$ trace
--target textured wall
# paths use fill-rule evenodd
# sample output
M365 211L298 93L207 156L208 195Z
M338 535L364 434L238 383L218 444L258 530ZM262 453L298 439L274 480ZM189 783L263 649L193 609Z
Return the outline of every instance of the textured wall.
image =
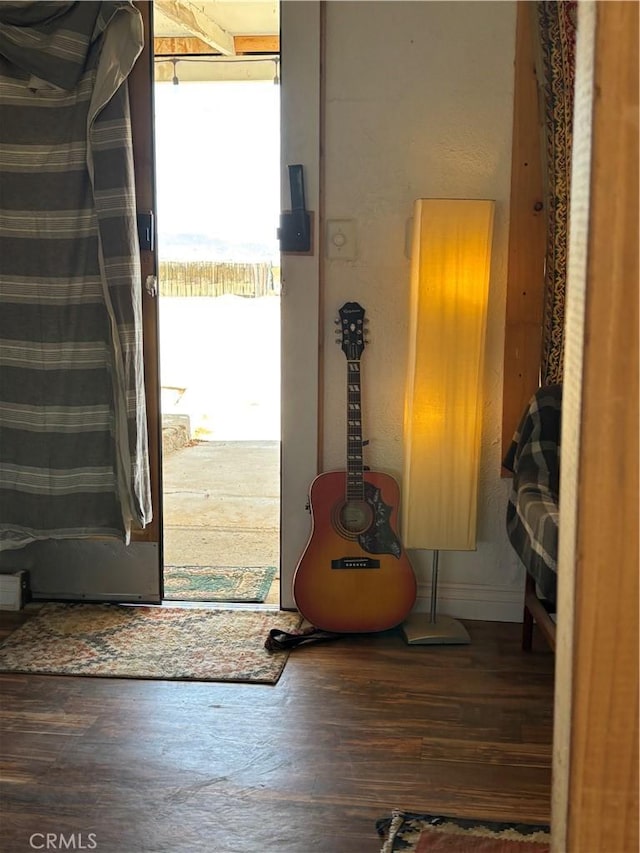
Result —
M501 395L511 153L515 4L511 2L332 2L327 4L325 135L325 217L355 221L358 257L325 261L324 292L325 317L323 470L345 467L345 357L333 343L333 320L343 301L361 301L370 320L370 343L363 356L364 435L370 439L367 461L372 468L387 471L400 479L402 460L402 428L409 273L405 231L415 197L463 197L496 199L496 208L485 369L485 405L481 470L478 549L474 552L440 554L440 610L468 618L520 619L523 575L507 541L504 521L509 483L500 478ZM426 609L432 553L417 550L410 554L420 582L420 609Z

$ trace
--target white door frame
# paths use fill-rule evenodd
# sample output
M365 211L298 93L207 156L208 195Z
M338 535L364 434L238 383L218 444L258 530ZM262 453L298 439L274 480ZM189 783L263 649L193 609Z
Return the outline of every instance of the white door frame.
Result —
M281 45L281 209L288 209L290 204L288 165L299 164L303 165L307 208L315 214L312 218L312 252L304 255L283 254L281 258L282 289L281 300L281 380L283 389L281 407L281 491L280 542L281 577L280 602L283 609L296 608L292 593L293 573L310 535L310 515L306 507L309 487L318 470L319 308L320 261L319 253L320 151L320 94L321 4L316 0L287 0L280 5Z

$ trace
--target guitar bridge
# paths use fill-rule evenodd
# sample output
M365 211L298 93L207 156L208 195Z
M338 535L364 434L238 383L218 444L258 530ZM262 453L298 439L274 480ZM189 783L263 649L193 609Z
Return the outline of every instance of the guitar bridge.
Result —
M380 568L380 560L368 557L342 557L342 558L331 560L331 569L373 569Z

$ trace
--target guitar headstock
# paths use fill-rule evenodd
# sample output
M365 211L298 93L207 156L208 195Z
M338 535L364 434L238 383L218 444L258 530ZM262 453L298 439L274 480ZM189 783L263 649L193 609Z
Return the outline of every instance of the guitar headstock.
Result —
M365 347L365 311L358 302L347 302L339 310L339 319L335 321L339 327L337 331L338 340L348 360L352 361L359 360Z

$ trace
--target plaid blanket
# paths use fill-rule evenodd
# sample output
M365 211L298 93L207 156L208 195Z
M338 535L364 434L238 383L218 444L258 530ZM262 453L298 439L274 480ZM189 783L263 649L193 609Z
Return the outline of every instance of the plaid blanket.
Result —
M535 580L540 592L553 606L556 602L557 578L559 482L560 476L560 440L562 385L545 386L536 392L522 418L503 464L514 476L507 511L507 532L510 541L527 571Z
M17 548L39 539L113 535L127 542L131 527L144 527L151 515L142 352L141 289L127 77L143 45L141 16L129 0L97 2L1 2L0 16L0 548Z

